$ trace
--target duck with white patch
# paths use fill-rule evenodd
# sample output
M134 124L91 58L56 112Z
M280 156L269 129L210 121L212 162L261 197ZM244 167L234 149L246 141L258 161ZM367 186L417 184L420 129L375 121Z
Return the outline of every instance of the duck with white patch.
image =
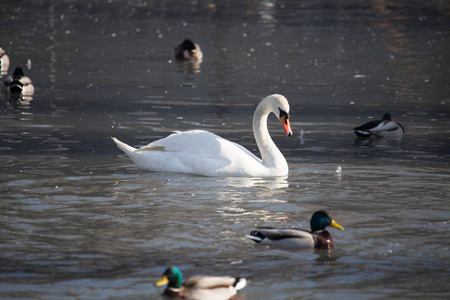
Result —
M262 100L256 108L253 118L253 130L257 145L261 154L261 159L239 144L232 142L210 132L201 130L194 130L183 132L176 132L164 138L137 149L126 144L115 138L112 138L119 148L131 158L139 168L151 171L185 173L196 174L206 176L218 176L263 177L286 176L289 170L288 163L269 135L267 124L269 114L274 113L281 122L284 131L287 136L292 136L289 118L289 103L283 95L273 94Z
M0 46L0 70L2 73L3 75L3 72L7 72L7 71L9 67L10 61L8 56L5 50Z
M403 138L405 131L403 126L399 123L393 121L390 113L385 113L381 120L373 120L362 125L354 128L353 129L355 133L358 137L370 137L372 136L386 138L400 139Z
M236 292L245 287L247 282L245 278L226 276L202 276L192 277L183 282L182 272L176 267L171 267L166 269L161 279L154 284L158 286L167 285L166 289L164 290L163 295L173 298L177 298L195 300L226 300L231 298L238 293Z
M183 60L201 62L203 58L203 54L199 45L193 42L189 39L185 39L183 42L174 49L174 54L175 58L179 60Z
M345 230L324 211L317 211L312 216L310 222L311 231L298 228L285 228L263 227L259 227L246 236L257 243L294 250L313 249L332 249L334 245L333 239L327 230L324 229L328 226L331 226L341 230Z
M4 82L5 86L8 88L11 93L17 94L21 94L25 96L33 95L34 93L34 87L30 78L24 75L23 71L21 67L17 67L14 71L14 73L6 78Z

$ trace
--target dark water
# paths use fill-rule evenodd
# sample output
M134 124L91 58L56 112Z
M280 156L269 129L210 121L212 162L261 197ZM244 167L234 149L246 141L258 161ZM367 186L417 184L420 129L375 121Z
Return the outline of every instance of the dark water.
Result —
M181 4L177 1L10 1L1 4L0 45L9 53L11 64L8 73L20 65L36 86L32 98L16 99L2 90L0 105L0 191L0 298L7 299L158 299L162 290L153 286L167 265L178 265L186 276L205 274L246 276L250 282L237 299L425 299L449 297L449 190L450 22L450 3L443 1L194 1ZM109 139L110 135L137 146L168 135L172 130L207 129L257 152L250 126L252 113L259 100L272 93L284 94L290 102L294 137L287 139L273 116L270 120L270 132L291 166L288 178L209 178L191 175L142 172ZM243 237L257 225L294 226L306 227L313 211L325 208L346 231L330 230L336 245L332 252L290 252L254 244ZM380 117L387 111L407 129L403 141L357 140L350 128ZM201 45L205 60L199 65L178 63L172 59L172 49L187 36ZM341 176L334 171L341 165Z

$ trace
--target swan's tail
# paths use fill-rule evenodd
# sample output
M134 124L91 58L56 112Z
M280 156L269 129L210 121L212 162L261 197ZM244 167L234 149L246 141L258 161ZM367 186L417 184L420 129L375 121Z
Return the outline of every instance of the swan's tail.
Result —
M111 137L118 147L120 149L127 154L129 154L137 149L135 148L130 146L120 141L114 137Z

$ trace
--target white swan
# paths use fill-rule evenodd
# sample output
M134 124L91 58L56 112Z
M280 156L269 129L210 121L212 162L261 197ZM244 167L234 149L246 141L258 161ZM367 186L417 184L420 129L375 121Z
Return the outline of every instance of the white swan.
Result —
M175 132L167 137L153 142L138 149L132 147L116 139L112 138L119 148L127 154L140 168L152 171L187 173L197 174L207 176L241 176L254 177L287 176L289 168L286 160L270 137L267 126L268 115L272 112L281 120L284 131L288 137L292 135L289 119L289 103L283 95L274 94L267 97L260 102L255 111L253 118L253 130L256 141L261 154L261 160L257 157L240 145L203 130L194 130L183 132Z

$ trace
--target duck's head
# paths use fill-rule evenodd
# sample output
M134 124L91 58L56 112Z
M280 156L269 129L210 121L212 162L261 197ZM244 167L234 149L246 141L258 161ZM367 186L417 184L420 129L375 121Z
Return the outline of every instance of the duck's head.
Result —
M326 226L331 226L341 230L345 229L341 226L330 217L327 212L323 211L316 211L311 218L310 223L312 233L313 232L324 230Z
M19 77L23 77L24 75L23 71L21 67L16 67L13 73L12 77L14 78Z
M159 286L166 285L166 284L171 288L177 288L181 287L182 283L182 275L180 270L176 267L168 267L163 274L163 276L160 280L155 283L155 285Z
M181 45L181 48L182 46L183 50L187 50L192 51L196 49L194 48L196 48L194 43L190 40L189 39L185 39Z
M389 114L391 113L385 113L382 118L382 121L391 121L392 119L391 115Z

